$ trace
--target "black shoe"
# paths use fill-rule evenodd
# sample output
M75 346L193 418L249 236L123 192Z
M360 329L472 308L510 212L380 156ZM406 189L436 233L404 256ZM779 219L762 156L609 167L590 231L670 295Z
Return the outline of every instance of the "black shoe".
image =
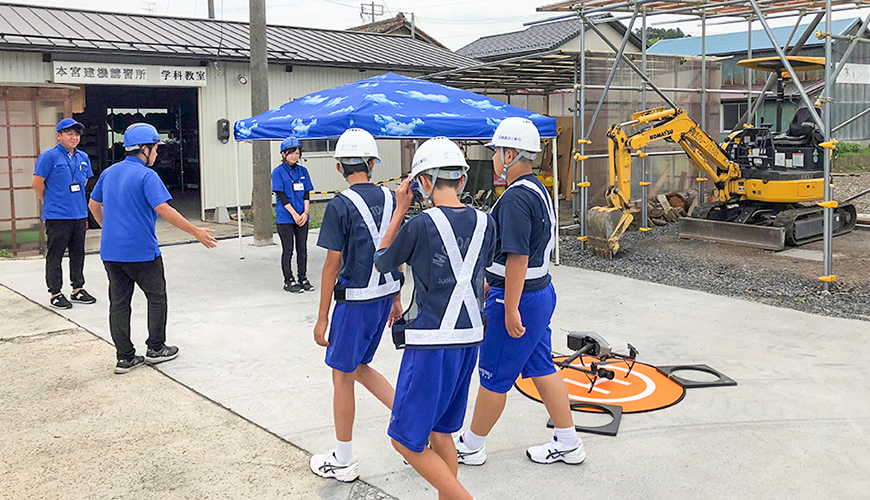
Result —
M315 289L305 277L299 279L299 284L302 290L307 291L312 291Z
M145 361L150 364L155 364L160 363L174 359L177 357L179 349L174 346L168 346L164 345L160 350L154 350L149 348L146 353Z
M71 294L70 300L74 302L85 304L93 304L98 300L85 291L83 288L78 291Z
M296 286L295 280L292 278L288 278L290 279L285 280L283 288L286 291L290 292L292 287Z
M119 360L116 365L114 372L116 374L123 374L127 373L136 367L141 365L145 362L145 358L141 356L134 356L131 358L123 360Z
M60 309L71 309L72 305L62 293L53 296L50 300L50 304L53 308Z

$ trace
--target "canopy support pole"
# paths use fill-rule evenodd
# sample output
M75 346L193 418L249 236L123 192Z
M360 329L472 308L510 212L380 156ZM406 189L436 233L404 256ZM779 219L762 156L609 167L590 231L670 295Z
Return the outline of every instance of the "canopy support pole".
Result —
M244 260L242 240L242 220L240 187L240 150L238 141L234 141L236 153L235 158L235 178L236 184L237 206L237 218L238 234L239 256L240 260Z
M556 240L555 245L555 264L560 266L560 243L559 238L560 234L559 213L559 180L557 160L557 143L558 135L551 140L552 148L553 174L553 186L552 191L554 200L554 208L556 219L555 236Z

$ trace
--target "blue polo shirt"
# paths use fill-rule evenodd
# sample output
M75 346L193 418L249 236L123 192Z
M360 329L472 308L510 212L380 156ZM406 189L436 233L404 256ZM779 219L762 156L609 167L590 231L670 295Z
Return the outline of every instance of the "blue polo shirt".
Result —
M157 214L154 207L173 199L155 171L148 168L142 160L129 155L125 160L111 166L102 172L90 198L103 204L103 221L100 252L103 261L122 262L149 262L161 255L155 232Z
M310 176L306 168L298 163L293 167L282 162L282 164L276 167L271 174L273 192L283 192L290 202L295 211L300 214L304 211L304 194L314 189L310 179ZM295 222L287 209L283 206L279 200L276 205L276 224L294 224Z
M84 219L88 217L85 184L93 175L91 164L87 155L83 152L76 149L71 155L60 143L53 148L49 149L40 154L35 164L34 174L45 178L45 191L42 214L42 220L60 219L65 220ZM72 192L70 186L77 183L79 187L78 192Z

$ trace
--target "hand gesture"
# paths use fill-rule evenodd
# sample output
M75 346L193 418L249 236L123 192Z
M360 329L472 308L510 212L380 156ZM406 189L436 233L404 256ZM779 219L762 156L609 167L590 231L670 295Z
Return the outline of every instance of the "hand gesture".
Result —
M404 180L396 191L396 201L397 205L396 210L404 214L408 211L413 201L414 194L411 185L411 179L409 177Z
M518 310L510 311L505 310L505 326L509 335L514 338L519 338L523 336L526 330L522 323L522 320Z
M215 231L209 228L201 228L197 227L194 235L198 241L202 244L207 248L215 248L217 245L217 241L214 237L209 234Z
M319 318L314 328L314 340L319 346L326 347L330 344L326 339L326 332L328 324L328 319L324 318Z
M400 295L396 295L393 301L391 310L389 316L388 322L388 326L392 326L395 322L402 318L403 312L402 303L401 305Z
M308 214L307 212L303 212L296 221L297 225L300 226L304 226L308 220Z

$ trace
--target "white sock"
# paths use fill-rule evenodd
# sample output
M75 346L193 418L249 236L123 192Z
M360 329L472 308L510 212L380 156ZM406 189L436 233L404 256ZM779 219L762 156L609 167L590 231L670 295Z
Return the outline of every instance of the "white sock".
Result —
M336 444L335 453L336 459L339 465L344 465L348 464L351 460L353 455L352 445L352 441L344 442L336 440Z
M475 434L469 429L463 435L463 440L470 450L478 450L485 444L486 436L479 436Z
M554 440L558 441L561 444L568 447L574 447L580 444L580 439L574 427L567 428L554 428Z

